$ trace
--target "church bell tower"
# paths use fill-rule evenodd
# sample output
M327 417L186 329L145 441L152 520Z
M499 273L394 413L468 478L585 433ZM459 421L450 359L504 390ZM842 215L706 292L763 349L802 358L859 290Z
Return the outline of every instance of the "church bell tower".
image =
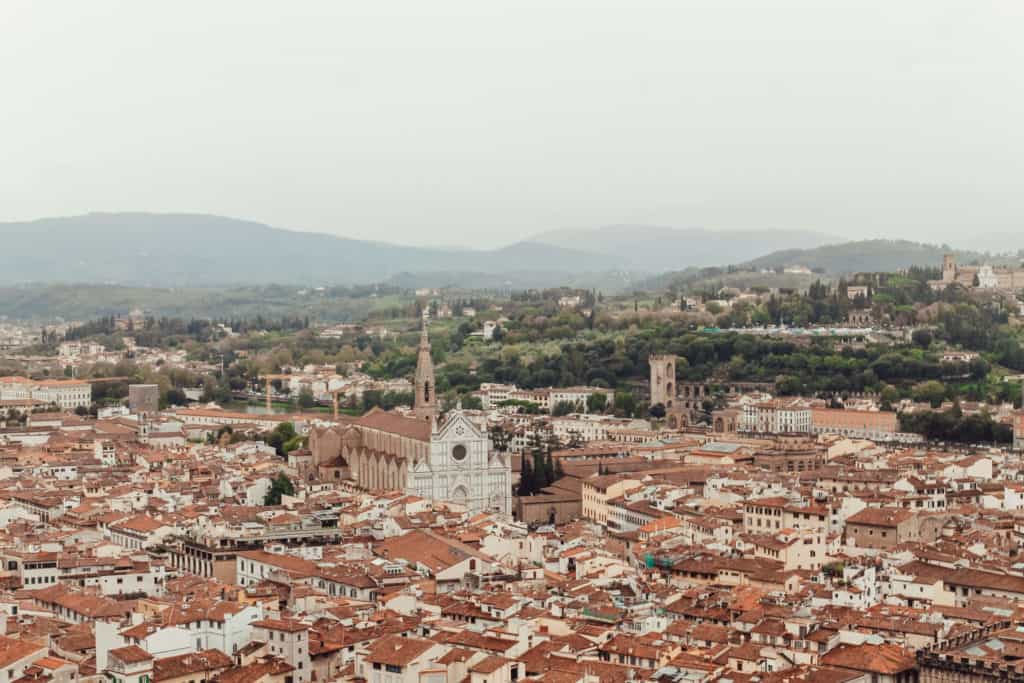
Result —
M417 363L414 380L414 396L413 411L417 418L429 420L436 418L438 414L438 409L434 371L431 355L431 348L425 322L422 328L420 343L418 350Z

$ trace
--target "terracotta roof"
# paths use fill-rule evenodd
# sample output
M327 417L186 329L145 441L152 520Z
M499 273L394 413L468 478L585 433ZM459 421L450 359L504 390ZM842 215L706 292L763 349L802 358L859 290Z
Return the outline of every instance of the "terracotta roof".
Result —
M245 666L230 669L221 673L214 678L215 683L256 683L265 680L267 676L273 676L290 673L296 669L280 659L274 659L266 662L255 663Z
M29 640L24 640L11 638L4 636L0 636L0 668L5 668L30 656L37 652L46 655L46 645Z
M72 663L66 660L56 657L48 656L36 661L34 665L47 669L57 669L65 666L72 665Z
M504 666L509 660L497 655L492 655L486 657L472 666L469 670L473 673L486 674L491 674Z
M859 671L883 674L895 674L912 669L916 667L916 660L910 652L897 645L891 644L874 645L868 644L856 645L841 645L827 653L820 658L821 664Z
M109 654L113 656L120 661L124 663L137 663L152 660L153 658L150 654L137 645L131 645L122 647L109 650Z
M250 623L252 626L269 630L294 633L309 630L309 625L294 619L264 619Z
M471 547L454 540L426 530L417 529L403 535L390 538L379 544L376 549L377 554L390 559L403 559L423 565L435 573L459 563L468 558L473 557L486 562L491 561L488 557Z
M366 657L366 661L387 665L406 666L437 644L432 641L398 636L387 636L376 641L369 647Z
M878 508L868 507L848 518L847 523L884 527L895 527L913 516L913 512L902 508Z
M232 666L233 662L229 656L216 649L211 649L197 652L154 660L153 671L153 680L158 681L176 678L193 673L209 673Z
M148 533L157 530L166 526L165 524L161 523L146 515L137 515L131 518L109 525L113 529L123 528L127 530Z
M317 573L317 565L311 561L288 555L277 553L271 553L261 550L238 552L238 557L251 560L276 567L288 572L293 575L312 576Z
M384 411L379 408L375 408L355 421L357 425L421 441L430 442L432 423L423 419L408 418L397 414Z

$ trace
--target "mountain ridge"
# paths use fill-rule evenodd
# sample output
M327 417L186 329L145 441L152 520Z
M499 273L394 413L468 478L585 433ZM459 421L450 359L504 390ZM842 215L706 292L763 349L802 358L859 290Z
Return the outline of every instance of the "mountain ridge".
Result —
M555 246L570 247L597 254L614 255L622 260L623 268L649 272L665 272L690 267L718 266L753 259L782 248L813 247L846 241L841 238L823 233L804 230L711 230L703 228L678 228L660 225L626 224L611 224L594 228L571 228L546 231L532 235L531 240Z
M890 271L914 265L939 265L943 254L952 248L903 240L869 240L829 242L830 235L803 231L712 231L700 228L678 229L664 226L610 225L597 228L546 231L496 249L439 248L404 245L281 228L256 221L197 213L95 212L89 214L0 223L0 285L31 284L111 284L148 287L257 285L269 283L304 286L397 283L410 287L437 286L445 283L476 288L520 289L566 285L614 292L666 280L686 269L733 266L755 269L771 269L787 265L805 265L834 275L860 271ZM953 249L964 262L989 258L980 253Z
M0 283L63 282L113 283L149 286L249 284L271 282L286 284L360 284L385 281L400 274L470 270L499 276L501 272L530 271L574 274L618 269L615 258L523 240L494 250L451 250L416 247L289 230L254 221L205 214L122 212L96 212L84 215L0 223L0 237L6 246L0 253Z

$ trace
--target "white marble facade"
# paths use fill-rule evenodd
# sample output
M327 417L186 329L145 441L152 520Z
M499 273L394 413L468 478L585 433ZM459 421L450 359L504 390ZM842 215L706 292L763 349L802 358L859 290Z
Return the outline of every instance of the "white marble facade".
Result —
M511 467L509 459L491 449L488 435L478 427L460 410L452 410L431 434L429 458L416 464L408 473L406 492L435 500L443 500L465 505L470 512L496 511L511 514Z

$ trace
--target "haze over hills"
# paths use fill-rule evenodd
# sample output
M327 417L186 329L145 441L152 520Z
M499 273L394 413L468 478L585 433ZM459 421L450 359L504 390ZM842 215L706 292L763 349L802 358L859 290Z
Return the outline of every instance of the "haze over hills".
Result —
M521 242L499 249L483 251L420 248L341 238L324 234L289 231L254 222L216 216L192 214L94 213L80 216L0 224L4 248L0 252L0 283L64 282L69 283L112 283L151 286L196 286L269 283L313 285L382 282L399 275L471 272L487 274L489 286L498 286L520 271L549 277L617 270L619 263L614 257L531 242ZM518 277L520 285L531 278Z
M948 248L905 241L872 240L838 243L827 234L804 231L721 231L621 225L585 230L555 230L496 250L413 247L282 229L255 222L202 214L94 213L85 215L0 224L0 284L51 283L79 283L158 287L202 287L275 283L302 286L390 283L405 287L444 286L520 289L566 285L612 292L650 285L687 269L738 264L757 269L800 264L832 274L893 270L913 265L937 265ZM975 252L960 252L964 261L986 258Z
M530 239L535 242L611 256L618 259L623 268L654 273L679 270L689 267L716 266L744 262L781 249L803 249L844 242L841 238L822 233L802 230L729 230L717 231L699 228L682 229L650 225L611 225L592 229L566 229L543 232Z
M986 252L994 254L1012 254L1024 249L1024 230L1013 233L980 233L966 232L962 235L949 239L950 244L958 249L967 249L979 252Z

